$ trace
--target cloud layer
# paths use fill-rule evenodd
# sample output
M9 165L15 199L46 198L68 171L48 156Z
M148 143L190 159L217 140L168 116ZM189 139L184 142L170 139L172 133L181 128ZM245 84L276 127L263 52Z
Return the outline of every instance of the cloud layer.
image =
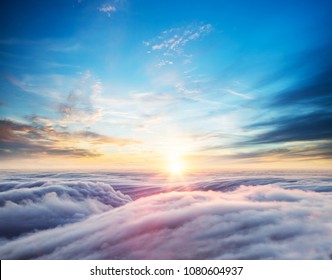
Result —
M295 189L286 189L272 185L259 185L255 186L243 186L227 192L209 191L193 191L171 192L144 197L76 223L25 235L9 241L3 240L0 250L1 259L154 259L328 259L332 251L332 241L330 237L332 233L332 196L328 193L320 193ZM104 204L105 188L100 188L96 200ZM117 193L117 201L129 202L129 198ZM58 201L43 196L45 204ZM92 191L95 187L83 190L78 197L83 193ZM83 195L82 207L89 195ZM35 193L41 192L36 188Z
M100 213L127 203L131 201L130 197L114 190L110 184L103 183L81 182L66 182L58 180L48 181L40 181L6 184L0 193L0 218L1 222L0 227L1 237L10 238L16 237L22 234L50 228L54 228L61 225L80 221L91 215Z

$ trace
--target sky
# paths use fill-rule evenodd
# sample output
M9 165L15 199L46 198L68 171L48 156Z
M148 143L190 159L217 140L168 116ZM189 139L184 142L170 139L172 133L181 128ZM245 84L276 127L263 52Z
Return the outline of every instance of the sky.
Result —
M189 170L244 168L283 168L330 169L332 150L332 59L331 2L322 0L310 1L215 0L195 1L109 0L58 0L32 1L5 0L1 2L0 17L1 28L0 35L0 168L47 169L57 168L132 170L165 170L180 167Z

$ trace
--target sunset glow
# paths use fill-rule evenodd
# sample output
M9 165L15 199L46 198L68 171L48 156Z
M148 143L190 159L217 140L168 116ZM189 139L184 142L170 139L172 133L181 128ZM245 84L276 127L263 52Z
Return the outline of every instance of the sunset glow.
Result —
M2 29L0 36L0 169L93 169L162 171L177 174L190 170L245 169L278 169L282 168L301 169L329 169L331 165L331 116L330 103L331 41L327 27L330 20L329 9L315 2L301 6L280 2L268 3L256 0L249 4L244 1L208 1L199 6L169 1L100 0L94 1L63 0L38 2L38 11L31 8L31 2L6 1L1 10L1 17L9 28ZM261 15L269 14L275 10L277 15L266 16L268 20L261 19Z
M168 160L169 168L169 172L174 175L178 175L183 173L184 171L184 165L183 161L181 157L176 155L171 155Z

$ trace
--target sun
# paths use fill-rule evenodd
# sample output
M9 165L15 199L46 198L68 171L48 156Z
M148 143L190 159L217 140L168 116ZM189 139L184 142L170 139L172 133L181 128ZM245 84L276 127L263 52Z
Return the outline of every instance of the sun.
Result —
M181 175L184 171L184 163L182 157L178 155L170 155L168 158L168 170L170 174L175 175Z
M169 169L170 173L175 174L179 174L183 172L183 164L181 160L179 159L175 159L171 161L170 161L169 165Z
M164 162L163 168L165 173L166 171L172 179L176 178L178 179L181 177L185 176L185 173L190 170L190 164L188 164L189 155L191 150L191 142L193 141L188 141L184 138L177 137L176 135L172 135L172 137L167 138L161 145Z

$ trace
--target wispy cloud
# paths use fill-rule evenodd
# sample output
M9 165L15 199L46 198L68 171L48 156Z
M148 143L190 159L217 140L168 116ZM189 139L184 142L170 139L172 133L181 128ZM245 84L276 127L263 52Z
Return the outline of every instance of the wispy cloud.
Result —
M234 90L229 89L225 89L224 91L229 94L241 97L241 98L249 100L251 99L255 99L253 97L247 94L245 94L238 92Z
M187 44L210 33L213 29L211 24L201 24L199 25L190 25L183 27L173 28L163 31L160 35L153 39L148 41L144 41L143 43L148 49L148 54L153 52L160 53L164 57L158 65L159 66L163 66L169 64L173 64L172 58L177 57L181 55L185 55L184 49ZM187 57L184 63L188 63L190 62Z
M271 99L267 105L270 110L278 113L274 118L267 120L258 120L247 127L250 129L255 129L259 131L253 139L249 140L249 144L294 144L299 143L297 150L304 145L314 144L318 141L328 142L323 147L328 156L331 152L332 129L331 125L332 121L331 112L332 97L331 93L332 87L331 75L332 71L331 50L332 43L330 41L327 45L319 49L311 50L303 53L288 65L284 69L261 82L260 86L265 87L272 84L282 78L286 75L292 77L294 74L294 68L298 69L301 75L298 82L286 88L279 92ZM313 150L319 153L321 144L312 146Z
M47 75L37 75L25 74L18 77L12 74L7 74L6 79L13 85L25 92L35 94L47 98L48 100L57 101L61 100L64 91L69 90L72 84L75 83L75 79L64 75L55 74Z
M115 11L116 13L117 9L115 6L111 5L105 5L100 7L97 9L101 12L105 13L109 16L111 16Z
M77 79L73 86L68 93L65 101L61 102L58 107L58 111L61 116L61 124L68 124L82 122L86 123L88 126L96 122L102 115L103 108L95 103L97 99L100 95L103 89L101 81L95 77L93 75L90 71L86 71Z
M77 77L62 75L23 75L19 78L9 73L6 77L7 81L27 93L37 95L45 98L48 109L58 114L59 118L59 122L63 125L78 124L85 125L85 127L90 126L100 119L103 114L103 106L97 102L103 90L103 83L89 71L86 71L76 76Z
M156 51L160 50L165 51L164 55L170 55L183 52L183 47L191 41L195 40L211 32L212 30L212 24L204 24L197 26L190 25L185 27L179 28L174 28L163 31L158 37L148 42L145 42L145 45L149 46L152 51Z

